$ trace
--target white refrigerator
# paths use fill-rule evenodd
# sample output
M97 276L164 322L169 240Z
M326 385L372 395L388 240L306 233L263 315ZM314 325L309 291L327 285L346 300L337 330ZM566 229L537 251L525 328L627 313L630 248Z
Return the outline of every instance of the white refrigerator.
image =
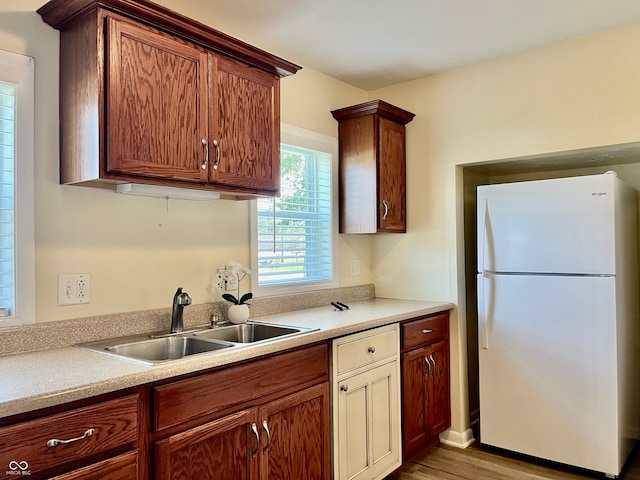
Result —
M638 310L638 259L636 191L610 172L598 175L480 186L477 190L478 266L477 271L480 405L480 443L603 473L610 477L617 477L640 432L640 334Z

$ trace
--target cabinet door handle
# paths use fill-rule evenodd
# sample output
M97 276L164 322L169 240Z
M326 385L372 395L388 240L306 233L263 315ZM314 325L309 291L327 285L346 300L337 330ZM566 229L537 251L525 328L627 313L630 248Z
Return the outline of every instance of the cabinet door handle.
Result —
M429 334L433 332L433 330L431 329L423 329L422 332L424 334Z
M427 356L425 356L424 359L428 366L428 371L427 376L431 376L431 372L432 368L431 364Z
M220 162L220 151L219 144L217 140L214 140L213 143L216 153L216 159L214 164L213 167L214 170L217 170Z
M369 348L368 346L368 353L371 354L375 353L375 348L374 346L370 346Z
M347 386L349 385L341 385L340 388L341 391L346 392L347 392L349 387Z
M73 438L65 440L53 439L48 440L46 444L49 447L55 447L59 445L73 443L92 436L95 432L95 429L91 428L86 430L83 435Z
M203 163L202 162L201 167L203 170L207 168L207 165L209 161L209 148L206 139L202 139L201 142L203 146L205 149L205 159Z
M383 220L386 220L387 216L388 216L389 210L388 206L385 200L382 201L384 208Z
M269 447L271 443L271 437L269 429L266 420L264 420L262 426L267 435L267 440L266 444L263 449L263 453L267 453L266 452Z
M436 363L434 358L432 354L430 354L430 359L433 364L434 371L435 371L437 367L436 368Z
M260 444L259 432L258 431L256 423L252 423L251 428L251 429L255 436L256 442L256 447L254 451L252 453L252 458L255 458L258 452Z

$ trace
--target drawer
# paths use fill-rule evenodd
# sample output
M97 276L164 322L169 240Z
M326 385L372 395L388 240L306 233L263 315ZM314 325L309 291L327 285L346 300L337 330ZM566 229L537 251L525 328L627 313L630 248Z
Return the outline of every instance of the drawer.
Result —
M9 426L0 429L0 463L3 469L14 467L16 471L27 470L37 477L45 470L129 444L133 447L138 441L138 394L128 396ZM55 444L55 439L69 442Z
M130 480L138 478L138 455L137 451L132 451L88 466L59 476L54 477L50 480Z
M407 322L401 325L402 337L402 348L405 349L429 344L439 340L448 339L449 331L449 312L439 314Z
M328 345L324 343L312 346L235 366L231 366L217 371L155 387L154 391L155 415L155 427L158 431L204 415L211 414L247 402L257 403L261 397L294 386L315 381L319 382L328 381Z
M396 324L390 327L384 327L341 338L334 341L334 353L336 374L340 375L344 373L376 362L394 356L398 354L398 325Z

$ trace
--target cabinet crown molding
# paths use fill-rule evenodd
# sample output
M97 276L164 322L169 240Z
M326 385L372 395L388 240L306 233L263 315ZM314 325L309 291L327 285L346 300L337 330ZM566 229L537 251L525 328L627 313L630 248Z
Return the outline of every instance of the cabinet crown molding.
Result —
M331 111L334 118L338 121L367 115L376 114L380 115L403 125L411 122L416 115L408 111L395 106L379 99Z
M64 30L65 26L93 10L100 8L129 17L138 21L149 24L166 32L266 71L283 77L295 74L302 67L230 36L211 27L147 0L52 0L36 10L46 23L59 30Z

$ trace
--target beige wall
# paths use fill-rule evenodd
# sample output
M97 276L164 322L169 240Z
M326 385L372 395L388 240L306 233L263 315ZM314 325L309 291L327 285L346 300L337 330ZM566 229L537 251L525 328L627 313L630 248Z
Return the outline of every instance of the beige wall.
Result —
M340 236L340 286L374 282L378 296L452 301L460 306L463 302L462 183L458 164L636 141L640 135L640 71L640 25L634 25L367 93L307 68L282 81L282 122L336 137L338 128L328 111L372 98L382 98L417 114L407 129L408 229L407 235ZM197 203L140 198L122 198L109 191L58 185L57 61L59 36L34 13L43 0L4 0L0 5L0 47L36 57L36 305L38 322L168 306L175 287L184 286L199 304L216 298L212 288L212 275L217 265L231 259L249 262L248 203L240 202ZM467 428L464 308L454 311L452 326L452 385L453 429L461 432ZM84 272L92 273L92 303L86 306L56 307L57 274ZM162 4L224 30L196 1L162 0ZM348 277L348 259L361 258L362 276Z
M626 27L550 46L371 92L372 99L379 97L417 114L407 129L408 181L408 234L399 237L376 236L372 243L372 271L377 296L448 300L458 305L452 324L452 383L453 429L459 432L467 427L466 346L464 321L464 255L461 211L463 200L459 165L476 162L638 141L640 136L640 64L637 60L640 49L640 24Z
M219 294L213 286L216 267L233 259L248 264L250 259L249 242L249 203L232 201L196 202L120 196L107 190L58 185L58 32L41 21L35 12L45 1L11 0L0 3L0 48L32 56L36 58L36 220L36 319L41 322L120 312L168 307L177 287L182 286L193 296L195 304L219 300ZM304 69L295 76L282 79L282 122L337 137L337 125L329 110L366 100L366 92L309 69ZM370 282L370 241L366 237L339 240L339 287ZM91 302L86 305L57 307L57 275L67 273L91 273ZM362 266L360 277L349 277L348 261L352 258L361 258ZM174 1L160 2L185 14L191 3Z

